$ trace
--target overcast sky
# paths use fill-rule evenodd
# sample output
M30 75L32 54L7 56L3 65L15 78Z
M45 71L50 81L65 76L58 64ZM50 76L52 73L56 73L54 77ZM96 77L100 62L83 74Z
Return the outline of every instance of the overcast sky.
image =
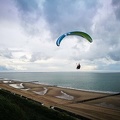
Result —
M103 71L120 71L120 0L0 0L0 71L31 71L35 72L70 71L76 71L76 63L81 63L81 71L94 71L98 70ZM88 33L92 38L94 42L90 43L86 40L80 37L73 36L67 37L62 41L60 47L56 46L56 41L58 37L64 33L69 32L75 30L82 31Z

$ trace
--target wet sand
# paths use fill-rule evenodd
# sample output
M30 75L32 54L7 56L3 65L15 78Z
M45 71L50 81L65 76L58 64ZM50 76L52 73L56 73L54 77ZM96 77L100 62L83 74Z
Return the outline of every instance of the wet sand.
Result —
M1 79L0 82L0 88L8 90L12 92L13 93L18 94L25 97L29 98L42 103L46 106L48 107L53 106L69 111L85 117L95 120L119 120L120 118L120 94L116 94L116 95L102 93L90 92L72 89L58 87L56 86L43 85L30 82L25 83L25 82L11 80L10 83L8 80L8 82Z

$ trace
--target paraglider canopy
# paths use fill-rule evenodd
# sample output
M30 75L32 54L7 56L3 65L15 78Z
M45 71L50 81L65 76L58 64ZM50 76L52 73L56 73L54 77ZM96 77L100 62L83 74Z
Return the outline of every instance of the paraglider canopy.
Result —
M81 67L80 63L78 64L77 65L76 69L80 69Z
M80 36L84 38L90 42L92 42L92 39L87 33L79 31L74 31L72 32L68 32L62 35L57 39L56 44L58 46L60 46L60 44L64 37L65 38L67 36L73 35Z

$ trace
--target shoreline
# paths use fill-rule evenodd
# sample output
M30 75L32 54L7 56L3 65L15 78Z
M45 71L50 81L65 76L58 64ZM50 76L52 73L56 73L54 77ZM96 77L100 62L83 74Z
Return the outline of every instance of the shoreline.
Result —
M56 85L52 85L47 83L41 83L38 81L32 81L34 80L28 81L24 81L16 79L0 78L0 82L1 80L4 81L17 81L23 83L21 82L26 83L30 83L44 85L54 87L56 87L68 89L75 90L79 90L85 92L83 91L87 92L91 92L95 93L93 92L98 93L102 93L105 94L103 93L108 94L115 94L120 93L120 92L111 91L107 91L95 90L79 89L79 88L68 87Z
M103 93L108 94L115 94L120 93L120 92L107 91L103 91L95 90L89 90L76 88L69 87L57 86L56 84L56 87L65 88L65 89L78 90L85 92L90 92L97 93L101 93L105 94ZM43 85L44 85L44 84L43 83ZM54 86L54 85L53 84L53 86Z
M15 94L20 94L18 95L23 96L29 99L32 99L38 102L42 103L47 107L53 106L79 115L82 115L89 118L95 119L102 118L99 120L104 120L112 118L112 120L119 120L120 116L120 94L115 94L101 93L86 91L79 90L77 89L65 88L57 86L45 85L32 82L28 82L9 80L12 82L2 82L5 80L1 79L3 80L0 80L0 88L3 89L10 91ZM17 84L21 88L16 88L12 86L8 85L10 84ZM23 87L22 87L19 85L23 85ZM37 93L42 93L40 94L35 94ZM61 97L56 97L56 96L60 96ZM35 91L36 93L33 92ZM46 94L41 94L44 93ZM6 79L5 81L7 81Z
M90 73L86 72L83 73L79 72L75 72L69 73L71 72L66 73L62 72L28 72L23 73L19 72L14 73L14 72L7 72L3 73L0 73L1 78L6 78L12 79L16 81L24 81L28 82L33 81L40 81L40 84L52 85L63 86L66 88L68 87L69 88L77 89L86 91L86 90L88 91L104 93L113 93L120 92L120 88L118 83L120 83L120 75L117 71L117 73L110 74L112 73L104 73L104 71L101 75L101 73L91 72ZM62 79L61 77L62 75Z

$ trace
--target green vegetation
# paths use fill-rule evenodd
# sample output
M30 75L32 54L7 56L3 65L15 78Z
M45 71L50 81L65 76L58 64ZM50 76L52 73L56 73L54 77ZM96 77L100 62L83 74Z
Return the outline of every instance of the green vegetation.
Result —
M31 100L27 100L23 97L18 96L20 95L15 95L5 90L1 89L0 90L0 120L76 120L70 116L66 115L68 114L58 112L54 110L48 108L36 102Z

